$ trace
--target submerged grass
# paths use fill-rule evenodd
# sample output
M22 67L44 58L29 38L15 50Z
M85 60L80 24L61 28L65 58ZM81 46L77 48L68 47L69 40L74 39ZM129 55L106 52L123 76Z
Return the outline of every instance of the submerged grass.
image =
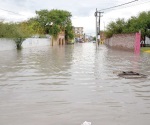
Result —
M150 53L150 47L141 47L141 52L146 52Z

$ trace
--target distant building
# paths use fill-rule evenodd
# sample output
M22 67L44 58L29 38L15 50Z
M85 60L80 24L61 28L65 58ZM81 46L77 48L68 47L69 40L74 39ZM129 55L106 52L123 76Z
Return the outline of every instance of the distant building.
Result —
M74 27L75 38L80 38L81 40L84 36L83 31L83 27Z
M52 38L51 40L52 42L51 43L52 47L54 45L65 45L66 44L65 41L65 33L63 31L58 34L57 38Z

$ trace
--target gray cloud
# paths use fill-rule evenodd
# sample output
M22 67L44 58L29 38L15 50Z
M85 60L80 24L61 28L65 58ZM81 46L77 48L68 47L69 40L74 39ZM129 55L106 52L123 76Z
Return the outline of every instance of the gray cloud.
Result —
M29 11L33 13L34 12L37 10L46 9L60 9L67 10L71 12L73 16L88 16L90 12L96 9L97 8L101 9L107 7L107 6L111 6L116 3L114 2L117 0L110 0L112 1L106 0L83 0L79 1L75 0L43 0L10 0L0 0L1 6L0 4L0 8L4 8L11 11L16 12L24 12Z
M126 1L120 0L79 0L81 1L73 0L0 0L0 19L3 19L9 21L20 21L25 20L34 16L36 10L49 9L47 10L56 9L66 10L72 13L73 18L72 19L74 18L73 23L82 26L84 26L86 30L94 30L91 32L94 32L95 24L95 20L94 13L97 7L98 11L99 10L107 8L121 4L126 3L134 0L124 0ZM122 11L122 8L124 7L120 7L121 9L115 12L116 11L111 10L107 10L103 15L101 23L102 22L107 22L105 24L113 19L113 20L117 18L121 17L125 18L130 16L132 14L137 14L135 13L139 12L139 7L132 9L132 12L128 7L126 10ZM11 13L1 10L2 9L3 9L18 13L24 15L24 16L19 15ZM140 9L141 11L146 9L146 7L141 6ZM142 0L143 3L145 1L147 0ZM136 3L140 3L141 1L139 1ZM149 9L149 6L147 5L148 6L147 8ZM103 27L103 23L102 23L102 27Z

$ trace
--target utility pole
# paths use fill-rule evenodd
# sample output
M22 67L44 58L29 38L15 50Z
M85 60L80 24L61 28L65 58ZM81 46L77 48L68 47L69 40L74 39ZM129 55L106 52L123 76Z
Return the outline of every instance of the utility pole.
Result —
M100 19L102 16L101 14L104 12L97 12L99 13L98 17L99 15L99 32L98 30L99 37L98 46L100 42L100 22L101 24Z
M99 11L98 12L96 7L95 18L96 16L96 42L99 47L100 39L100 21L101 23L100 18L103 16L101 14L104 12ZM98 16L98 21L97 19ZM98 41L98 39L99 39L99 40Z
M97 45L97 12L98 12L96 7L95 18L96 16L96 47Z
M100 41L98 41L98 33L99 35L99 40L100 38L100 21L101 15L103 12L101 11L103 11L116 8L122 6L133 3L139 1L137 0L132 0L132 1L122 4L114 6L107 8L99 10L98 11L96 7L96 11L95 13L96 21L96 42L98 46ZM97 16L99 19L97 23ZM99 31L98 32L98 30L99 30Z

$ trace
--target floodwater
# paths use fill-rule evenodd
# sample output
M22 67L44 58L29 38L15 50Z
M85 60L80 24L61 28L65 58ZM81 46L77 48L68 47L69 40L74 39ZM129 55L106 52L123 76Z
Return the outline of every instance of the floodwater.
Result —
M139 55L134 55L134 53L109 49L103 45L101 45L96 49L95 43L77 43L79 44L54 47L44 47L24 49L20 51L13 50L11 51L1 51L0 54L0 125L81 125L84 121L88 121L92 123L92 125L150 125L150 53L142 53ZM148 75L148 78L144 79L129 79L119 78L116 74L120 71L136 71Z

